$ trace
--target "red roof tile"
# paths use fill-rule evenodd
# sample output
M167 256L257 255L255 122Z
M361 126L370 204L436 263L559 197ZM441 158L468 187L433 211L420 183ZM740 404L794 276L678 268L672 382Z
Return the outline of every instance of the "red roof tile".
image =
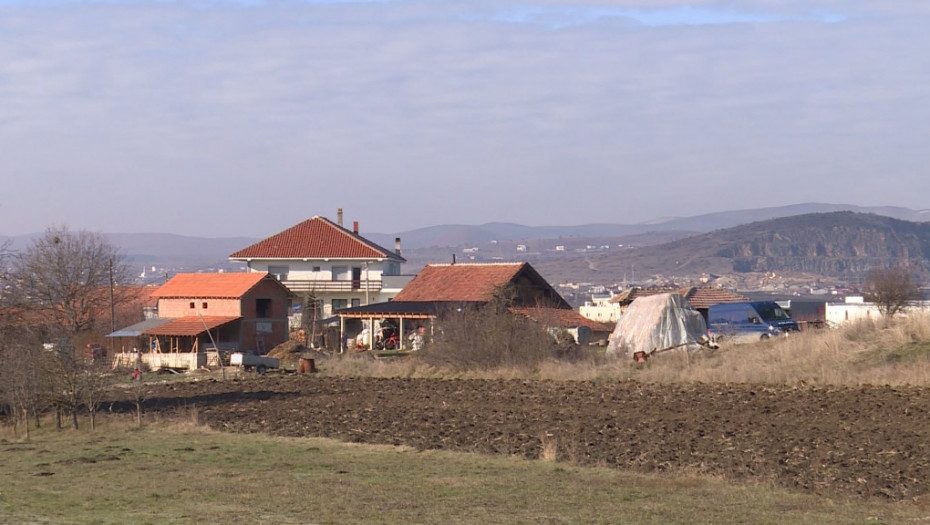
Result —
M189 316L185 317L173 319L165 323L147 330L142 335L167 336L195 336L206 331L239 319L239 317L226 317L216 316L210 317Z
M659 288L631 288L620 293L609 301L614 303L631 304L636 298L654 295L662 293L677 293L688 300L693 309L705 309L712 305L722 303L748 301L746 297L724 289L712 288L685 288L681 289Z
M229 259L260 259L377 258L384 258L405 261L402 257L338 225L323 217L316 216L230 255Z
M532 307L534 308L513 308L513 312L527 317L537 322L550 326L566 328L572 328L580 326L585 326L595 332L611 332L614 328L613 324L599 322L583 317L576 311L572 309Z
M712 305L723 303L748 301L748 298L725 289L707 288L692 288L685 296L688 300L694 309L705 309Z
M268 274L259 272L244 272L242 273L187 273L177 274L166 283L150 295L155 298L240 298L263 279L268 278Z
M479 264L442 264L428 265L409 283L402 290L393 300L400 302L437 301L462 302L485 302L491 300L495 289L510 283L527 263L501 263Z
M666 288L642 288L634 287L622 291L609 300L612 303L629 304L633 302L636 298L650 296L665 293L675 293L680 291L678 289Z

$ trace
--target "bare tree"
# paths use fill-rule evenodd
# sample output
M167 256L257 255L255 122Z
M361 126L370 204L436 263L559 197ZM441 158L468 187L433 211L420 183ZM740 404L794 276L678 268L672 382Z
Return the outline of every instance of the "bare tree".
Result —
M47 320L71 335L93 328L97 318L108 314L111 309L111 299L108 291L111 285L120 285L130 282L129 271L117 249L107 242L102 234L84 231L72 232L65 227L48 228L43 236L37 239L24 252L14 256L10 279L12 285L17 289L16 298L32 309L41 311Z
M19 313L11 322L41 336L40 342L46 343L44 350L38 343L37 370L35 377L19 374L17 380L34 381L29 387L30 391L45 392L48 400L55 407L58 424L62 410L69 414L73 428L78 428L77 412L86 399L88 385L97 385L97 379L88 376L99 371L85 366L83 354L75 351L74 342L89 333L105 319L109 320L116 302L129 301L128 294L110 294L112 288L130 282L130 273L117 249L107 242L103 235L84 231L72 232L64 226L47 229L43 236L33 241L25 251L10 255L9 273L5 276L4 303L11 306L10 311Z
M64 340L53 348L46 352L43 360L44 368L54 387L50 393L50 399L57 408L66 412L69 416L74 429L78 429L77 413L84 396L84 388L87 381L85 376L86 372L84 364L68 341Z
M892 267L874 268L868 272L866 283L869 293L869 299L876 303L879 309L885 317L889 318L893 317L907 306L908 302L918 299L920 295L918 284L909 270L901 265Z
M0 395L8 407L15 433L21 425L25 437L29 439L29 419L34 418L38 427L38 415L46 405L47 380L42 366L43 350L38 338L22 327L1 326L0 331L0 382Z
M83 367L84 369L80 400L88 411L90 418L91 430L96 429L96 417L100 406L106 393L107 381L107 374L106 363L96 360L84 360Z

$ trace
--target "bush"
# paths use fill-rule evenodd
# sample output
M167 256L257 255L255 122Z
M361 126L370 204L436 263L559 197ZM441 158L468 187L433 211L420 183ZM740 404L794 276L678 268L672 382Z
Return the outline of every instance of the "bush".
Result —
M481 308L450 312L437 322L433 340L419 357L427 364L459 371L470 370L486 370L495 368L510 367L522 369L534 369L543 361L556 356L560 352L558 343L542 326L524 317L513 314L492 304Z

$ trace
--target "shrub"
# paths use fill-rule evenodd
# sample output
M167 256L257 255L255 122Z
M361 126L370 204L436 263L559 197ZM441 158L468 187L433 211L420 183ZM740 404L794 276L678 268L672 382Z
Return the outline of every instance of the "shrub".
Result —
M449 368L456 371L501 368L535 369L542 361L554 357L560 349L556 340L538 323L500 308L496 302L480 308L471 308L450 312L437 322L432 342L422 353L420 359L429 365Z

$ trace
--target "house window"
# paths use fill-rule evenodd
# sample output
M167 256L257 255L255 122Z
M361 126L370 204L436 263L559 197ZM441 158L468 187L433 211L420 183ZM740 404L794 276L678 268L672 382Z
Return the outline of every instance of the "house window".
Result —
M271 299L256 299L256 317L261 318L267 318L271 316Z
M288 279L289 270L289 266L268 266L268 273L270 274L278 280L283 281Z
M202 305L202 309L204 309L204 310L208 308L208 304L207 302L203 302Z
M348 266L333 266L331 270L332 279L333 281L344 280L349 280L349 270Z
M190 309L194 309L196 308L195 303L193 301L189 303L189 307Z
M355 308L360 307L360 299L358 298L355 298L351 299L351 304L352 308Z
M319 266L313 266L312 269L313 272L319 272L321 271L321 267Z
M332 299L331 303L333 312L334 311L347 308L349 302L345 299Z

